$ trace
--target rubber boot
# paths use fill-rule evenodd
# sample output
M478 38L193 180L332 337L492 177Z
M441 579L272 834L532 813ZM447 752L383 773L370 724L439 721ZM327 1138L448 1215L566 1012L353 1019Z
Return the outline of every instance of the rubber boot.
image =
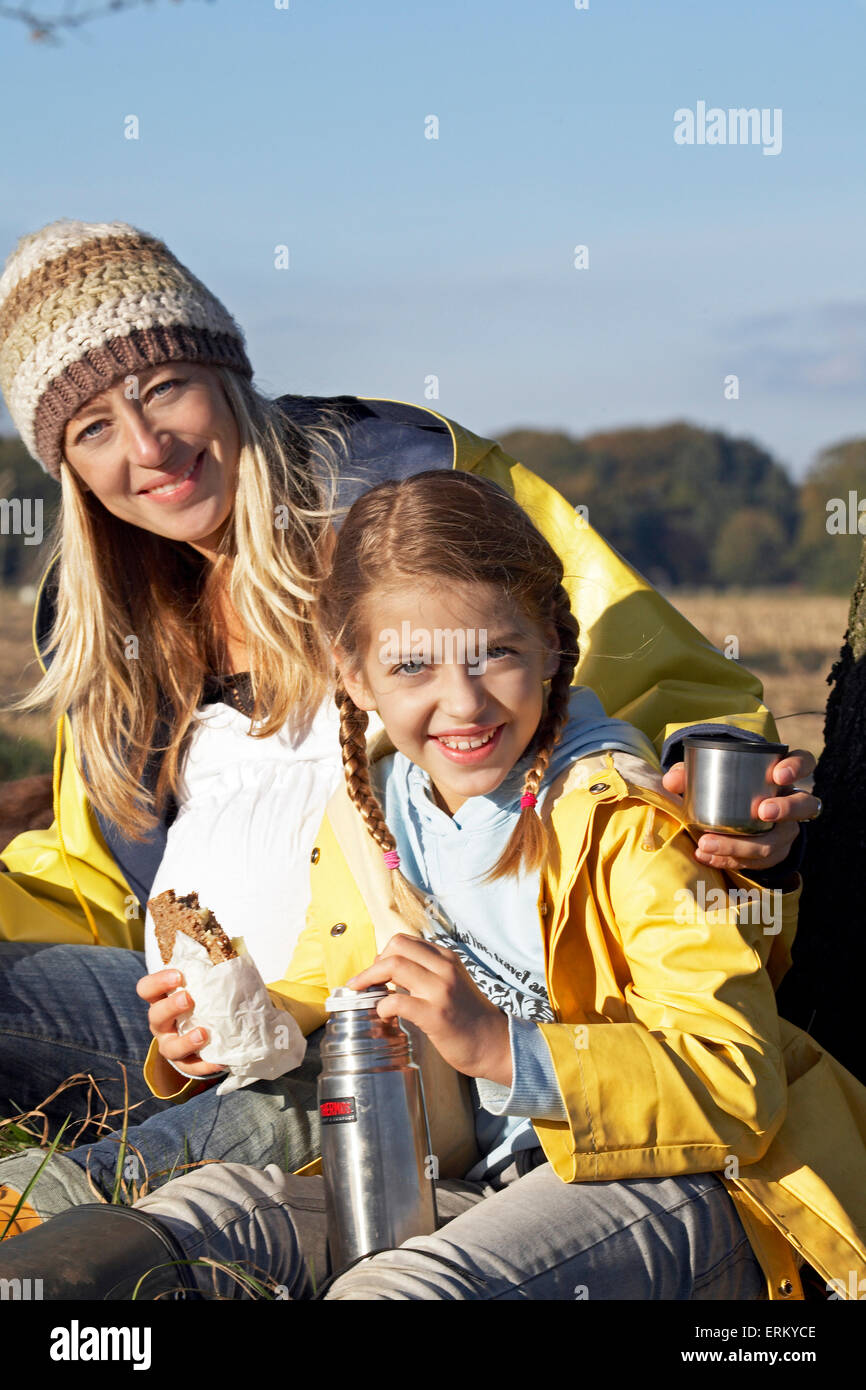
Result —
M169 1230L156 1219L130 1207L106 1204L77 1206L0 1245L0 1284L7 1289L11 1280L29 1281L28 1289L39 1288L43 1300L143 1300L200 1298L183 1250Z

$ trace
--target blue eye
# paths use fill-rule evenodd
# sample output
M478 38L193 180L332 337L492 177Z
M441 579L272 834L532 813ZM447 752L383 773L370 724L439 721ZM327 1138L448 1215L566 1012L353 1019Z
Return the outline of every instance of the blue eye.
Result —
M164 388L172 388L176 386L185 384L186 379L172 378L157 383L146 392L147 398L165 399L167 394ZM101 428L105 421L95 420L81 431L74 442L79 443L86 440L94 440L99 437L99 433L92 433L95 429L101 433Z
M94 421L83 430L78 436L75 442L79 444L82 440L98 438L98 435L91 434L91 431L104 423L101 421Z
M425 669L426 665L420 658L415 658L399 664L394 669L394 674L416 675Z
M152 388L148 394L152 396L161 391L165 387L171 387L184 383L179 379L168 379L158 383Z

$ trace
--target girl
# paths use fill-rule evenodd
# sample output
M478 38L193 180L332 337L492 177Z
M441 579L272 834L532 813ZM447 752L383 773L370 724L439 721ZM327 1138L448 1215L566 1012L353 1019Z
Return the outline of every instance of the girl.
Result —
M608 710L625 707L672 764L683 728L718 719L745 737L776 736L754 679L716 652L547 487L492 445L430 411L396 402L284 397L273 403L254 389L241 330L219 301L158 239L125 224L61 221L21 239L0 278L0 384L23 441L62 487L58 551L41 589L34 628L44 676L26 705L49 701L59 719L52 828L21 835L3 850L0 886L0 1103L8 1114L37 1104L73 1072L95 1076L112 1110L133 1102L132 1180L156 1182L179 1162L232 1155L250 1161L309 1158L316 1134L312 1078L252 1087L220 1100L204 1092L176 1110L150 1095L138 1075L150 1035L136 990L152 1003L168 992L161 972L145 977L158 959L142 906L153 893L188 879L231 930L243 932L266 977L282 973L303 920L312 838L338 774L329 660L309 610L331 540L328 478L337 471L341 505L373 482L426 469L471 469L498 479L535 515L584 582L581 603L595 646L582 657L587 678L597 671ZM54 1158L33 1195L29 1220L54 1213L115 1186L117 1136ZM780 823L758 842L721 839L715 848L757 868L783 862L813 799L781 795L764 806ZM0 1163L0 1232L43 1156L35 1151ZM52 1114L86 1114L86 1087L62 1094ZM811 756L796 754L779 772L779 780L810 771ZM193 1060L195 1076L213 1076L214 1068Z
M591 691L570 688L580 644L558 557L524 514L497 486L473 476L424 474L376 488L355 503L340 533L320 608L339 668L337 691L346 787L333 798L313 852L311 915L286 975L271 991L307 1031L321 1024L330 988L395 985L378 1013L406 1020L428 1040L426 1094L437 1098L443 1063L469 1083L473 1133L464 1131L460 1106L433 1106L430 1134L439 1169L440 1231L366 1260L337 1277L326 1297L404 1299L593 1298L750 1299L799 1291L795 1254L766 1218L761 1227L721 1180L765 1156L786 1112L786 1075L772 985L787 965L800 880L783 895L781 929L768 935L754 914L704 910L726 881L719 872L696 865L678 804L663 791L653 756L600 751L618 742ZM216 1258L222 1271L192 1266L198 1287L242 1297L224 1265L239 1260L282 1285L292 1299L310 1297L326 1263L321 1179L227 1163L176 1179L126 1212L93 1214L129 1235L127 1277L137 1277L173 1239L176 1259ZM189 1043L172 1032L179 1004L172 998L151 1006L150 1021L163 1062L189 1059ZM371 711L379 713L394 750L371 765L364 734ZM81 1242L91 1295L105 1283ZM32 1262L39 1250L22 1244L15 1267Z

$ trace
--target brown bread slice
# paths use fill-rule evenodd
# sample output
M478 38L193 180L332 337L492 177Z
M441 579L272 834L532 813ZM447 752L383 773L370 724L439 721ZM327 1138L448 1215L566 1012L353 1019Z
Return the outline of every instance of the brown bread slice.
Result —
M149 901L147 905L153 917L156 937L163 963L167 965L171 962L177 931L182 932L205 947L212 962L218 964L237 957L230 940L209 908L201 908L196 891L178 898L173 889L169 889Z

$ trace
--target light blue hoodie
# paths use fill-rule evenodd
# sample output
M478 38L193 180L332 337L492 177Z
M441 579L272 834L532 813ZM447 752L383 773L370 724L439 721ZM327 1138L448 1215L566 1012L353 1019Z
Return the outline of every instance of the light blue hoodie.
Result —
M471 1180L488 1180L505 1167L517 1150L538 1144L528 1118L563 1118L565 1113L548 1052L535 1022L553 1019L546 991L542 939L537 921L538 873L522 874L486 884L481 881L503 851L520 813L519 800L532 753L526 755L491 795L469 798L452 818L433 801L429 775L398 752L374 765L388 825L394 835L405 876L432 896L453 930L436 932L435 939L457 952L480 990L508 1014L514 1071L512 1091L488 1082L475 1083L477 1140L483 1160L465 1176ZM540 805L551 783L578 758L610 748L631 753L658 767L656 751L643 733L624 721L607 717L599 700L588 687L576 687L569 698L569 717L538 793Z

